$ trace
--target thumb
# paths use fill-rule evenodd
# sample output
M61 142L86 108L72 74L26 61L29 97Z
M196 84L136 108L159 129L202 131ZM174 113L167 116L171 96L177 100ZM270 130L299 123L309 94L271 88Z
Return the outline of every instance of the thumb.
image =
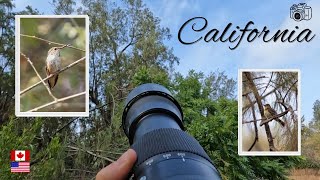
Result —
M129 173L135 162L137 158L136 152L132 149L129 149L116 161L112 163L98 172L98 173L96 176L96 180L122 180L127 178Z

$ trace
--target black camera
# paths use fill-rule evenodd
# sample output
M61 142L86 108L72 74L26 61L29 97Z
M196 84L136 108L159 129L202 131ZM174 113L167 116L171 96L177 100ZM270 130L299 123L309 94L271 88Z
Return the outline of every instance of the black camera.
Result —
M306 20L310 20L312 17L312 8L305 3L298 3L300 4L295 4L291 6L290 11L290 18L294 19L296 21Z
M184 132L183 115L181 108L177 101L173 98L170 92L163 86L156 84L144 84L132 90L127 97L122 119L122 127L129 140L132 149L136 150L137 156L137 160L133 168L133 179L142 180L209 180L221 179L220 175L209 157L196 139Z

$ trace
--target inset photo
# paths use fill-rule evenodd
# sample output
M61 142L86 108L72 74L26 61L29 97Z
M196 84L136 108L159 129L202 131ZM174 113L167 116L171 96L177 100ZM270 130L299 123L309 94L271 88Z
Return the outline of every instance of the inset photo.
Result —
M284 156L301 155L301 145L300 94L300 71L295 69L271 69L247 70L243 69L239 70L238 83L239 88L238 111L238 151L239 155L260 156Z
M89 17L86 15L16 15L15 20L16 26L15 35L15 108L16 116L23 117L35 117L39 116L48 117L70 117L89 116L89 25Z

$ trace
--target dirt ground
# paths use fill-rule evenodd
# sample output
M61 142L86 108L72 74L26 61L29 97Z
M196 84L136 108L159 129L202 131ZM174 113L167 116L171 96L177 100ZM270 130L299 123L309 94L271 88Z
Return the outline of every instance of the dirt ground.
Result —
M289 179L294 180L320 180L320 169L296 169L292 171L290 177L289 175Z

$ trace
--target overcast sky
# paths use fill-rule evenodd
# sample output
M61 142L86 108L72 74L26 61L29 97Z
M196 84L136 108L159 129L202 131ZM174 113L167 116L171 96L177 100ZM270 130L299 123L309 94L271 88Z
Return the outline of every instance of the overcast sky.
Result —
M301 103L302 114L309 120L312 118L312 111L313 103L320 98L320 62L319 58L320 50L320 1L313 0L309 1L279 1L275 0L263 1L255 1L243 0L240 2L236 0L223 1L221 0L210 1L184 0L161 0L157 1L147 0L146 3L151 10L161 21L161 25L169 28L172 35L172 39L165 43L174 48L174 54L180 58L180 65L175 69L185 75L191 69L203 72L207 74L218 69L226 72L228 76L237 79L239 68L245 69L267 68L278 69L276 68L301 69ZM189 19L198 16L205 17L208 21L207 28L200 32L195 32L187 30L183 33L183 37L195 39L205 35L208 31L214 28L218 29L222 32L228 23L232 23L229 34L238 26L243 29L250 20L255 23L249 27L256 28L261 31L265 25L270 30L270 34L274 34L278 29L283 30L285 29L294 30L296 25L301 30L307 28L311 29L316 36L311 42L296 43L272 43L274 42L264 43L261 38L257 38L253 43L248 43L245 38L236 50L231 50L227 47L235 45L228 42L224 43L207 42L201 41L192 45L183 45L178 40L178 32L184 22ZM299 3L306 2L308 6L312 6L312 19L308 21L303 21L297 22L290 18L290 8L293 3ZM40 11L48 14L52 14L52 6L45 0L15 0L16 10L22 10L25 6L30 5ZM197 21L199 26L195 27L201 27L201 21ZM191 28L191 24L185 28Z

